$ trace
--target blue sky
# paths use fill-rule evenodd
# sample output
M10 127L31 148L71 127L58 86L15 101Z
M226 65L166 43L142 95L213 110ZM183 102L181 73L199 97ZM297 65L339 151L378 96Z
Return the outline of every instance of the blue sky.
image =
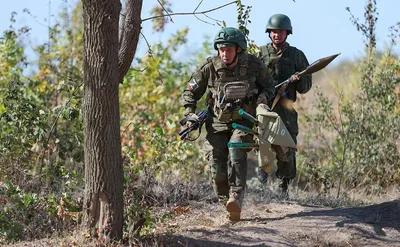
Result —
M336 62L346 59L354 59L364 53L364 39L360 32L357 32L350 20L350 15L345 7L349 7L353 14L363 23L363 16L366 0L298 0L294 2L290 0L242 0L243 4L253 6L250 15L251 24L249 24L250 36L258 45L262 45L270 41L265 32L265 26L270 15L277 13L282 13L287 15L292 19L293 35L289 35L288 42L292 45L302 50L308 58L309 62L313 62L319 58L337 53L342 53ZM50 22L54 23L58 13L61 9L66 7L71 8L77 0L16 0L5 3L0 10L0 32L8 28L11 12L17 12L17 26L27 25L32 28L28 47L33 47L46 41L48 17L50 12ZM175 31L185 27L189 27L188 43L183 50L177 54L177 59L185 59L191 50L200 48L206 34L213 37L220 27L216 25L211 25L201 21L191 15L172 16L174 23L169 23L164 33L153 33L151 29L151 21L144 22L142 31L150 43L166 40ZM390 27L400 21L400 17L396 12L400 7L400 0L377 0L378 13L377 42L378 49L382 50L389 45L390 41L388 37ZM228 26L237 26L236 19L236 5L232 5L207 14L217 20L224 20ZM201 0L171 0L173 12L192 12ZM204 0L197 11L205 11L230 2L229 0ZM149 11L153 5L157 4L158 0L144 0L142 18L150 17ZM141 41L136 56L142 56L147 50L145 42ZM198 16L203 20L212 23L216 22L203 16ZM35 18L23 12L26 7ZM398 55L400 52L400 47L396 46L394 50Z

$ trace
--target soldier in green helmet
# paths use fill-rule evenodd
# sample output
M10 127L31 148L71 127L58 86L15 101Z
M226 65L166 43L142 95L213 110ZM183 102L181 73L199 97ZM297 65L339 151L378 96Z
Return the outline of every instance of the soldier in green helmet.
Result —
M275 85L290 78L290 83L285 87L278 88L274 98L268 102L268 105L279 115L286 126L295 143L297 143L298 127L298 114L292 105L296 100L296 93L305 94L312 88L312 79L311 75L306 75L300 78L297 73L304 70L309 64L306 57L302 51L290 45L286 40L289 35L294 33L289 17L283 14L275 14L270 17L265 32L268 33L271 42L264 46L261 46L258 56L264 63L273 77ZM296 148L289 148L284 156L277 156L277 167L276 176L282 180L279 186L281 195L288 196L288 186L290 181L295 178L296 174ZM266 183L268 175L263 167L259 167L257 171L257 176L261 183Z
M247 44L245 35L238 29L230 27L219 30L214 40L214 49L219 52L216 56L208 58L193 74L188 82L188 86L182 93L180 102L184 109L185 116L191 115L195 117L196 104L208 90L207 99L209 116L206 122L206 129L207 133L204 148L205 155L210 167L214 191L226 208L228 212L230 220L235 221L240 220L244 191L246 187L247 165L247 149L228 148L228 142L253 142L252 136L242 131L232 128L233 122L252 128L252 123L242 118L238 113L241 108L254 116L257 104L266 102L274 96L275 91L271 77L261 60L246 52Z

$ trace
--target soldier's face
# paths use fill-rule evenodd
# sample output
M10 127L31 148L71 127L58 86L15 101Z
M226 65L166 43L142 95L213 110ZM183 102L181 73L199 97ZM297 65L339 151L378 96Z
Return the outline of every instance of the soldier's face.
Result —
M271 30L270 33L270 37L273 43L277 44L281 44L282 43L286 40L287 36L287 31L285 30Z
M218 48L219 52L220 59L221 58L224 62L225 64L229 64L232 63L235 57L236 53L236 47L221 47L223 48Z

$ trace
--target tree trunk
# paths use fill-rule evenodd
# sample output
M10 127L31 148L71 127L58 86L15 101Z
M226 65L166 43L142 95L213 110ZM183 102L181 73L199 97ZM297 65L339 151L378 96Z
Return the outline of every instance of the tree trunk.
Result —
M85 144L85 185L83 226L90 230L103 234L111 239L118 240L122 238L123 224L123 173L121 152L120 131L119 92L118 93L119 81L118 54L119 45L118 40L119 15L121 10L121 4L119 0L83 0L84 37L84 85L83 104Z
M121 83L124 77L131 65L133 59L136 52L140 34L141 28L141 12L142 8L143 0L125 0L124 8L124 12L121 16L121 20L119 32L119 69L120 75L119 80Z

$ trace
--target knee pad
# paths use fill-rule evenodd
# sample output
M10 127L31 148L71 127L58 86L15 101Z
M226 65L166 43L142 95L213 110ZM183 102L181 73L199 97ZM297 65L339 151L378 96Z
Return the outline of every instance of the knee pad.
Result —
M243 149L235 148L231 148L229 151L230 156L230 160L234 163L242 161L247 159L247 154L245 150Z

